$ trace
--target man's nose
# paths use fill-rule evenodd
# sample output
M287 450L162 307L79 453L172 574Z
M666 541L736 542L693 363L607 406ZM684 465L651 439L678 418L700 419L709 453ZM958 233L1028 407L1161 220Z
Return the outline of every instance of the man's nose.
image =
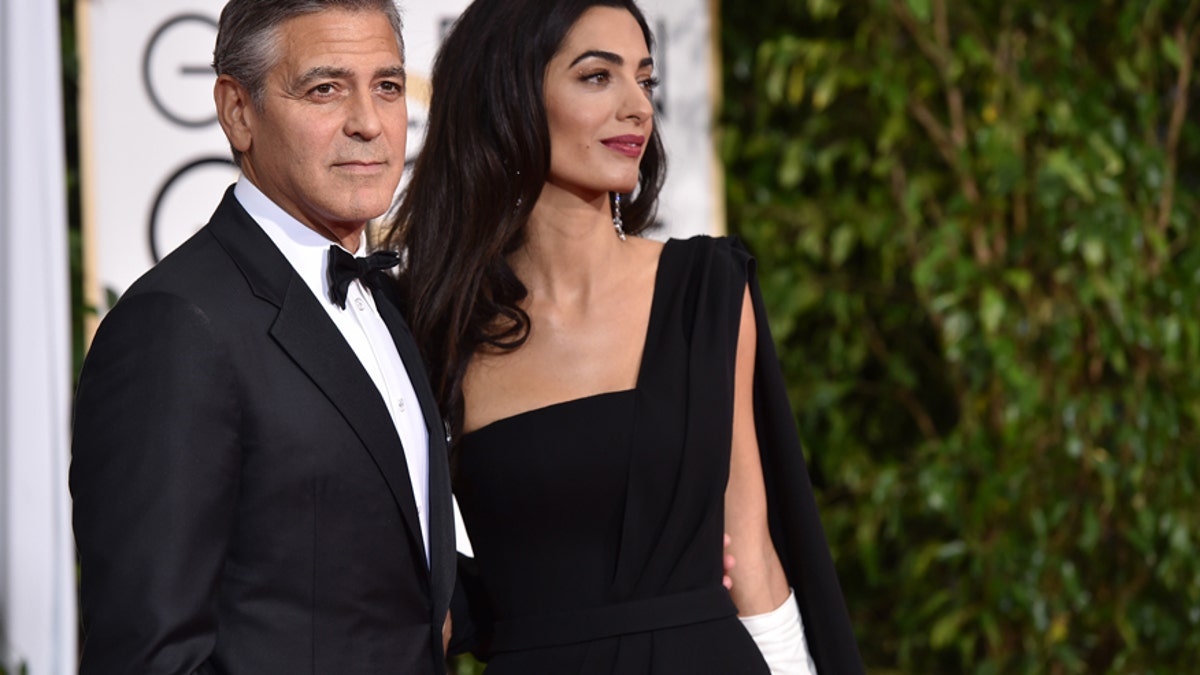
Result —
M344 130L346 135L360 138L364 140L371 140L380 134L382 130L382 121L378 107L380 103L369 90L355 93L347 103L349 107Z

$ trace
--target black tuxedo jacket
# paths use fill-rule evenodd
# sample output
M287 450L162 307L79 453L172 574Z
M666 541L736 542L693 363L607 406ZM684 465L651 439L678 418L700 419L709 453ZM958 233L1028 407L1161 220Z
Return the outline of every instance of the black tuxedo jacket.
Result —
M82 673L408 674L443 672L441 630L454 582L453 526L444 429L413 339L395 307L377 291L375 297L418 394L429 434L430 564L428 568L404 452L380 393L321 305L273 243L234 199L230 188L208 225L134 284L102 322L85 363L77 393L70 483L74 501L74 525L81 566L81 603L85 634Z

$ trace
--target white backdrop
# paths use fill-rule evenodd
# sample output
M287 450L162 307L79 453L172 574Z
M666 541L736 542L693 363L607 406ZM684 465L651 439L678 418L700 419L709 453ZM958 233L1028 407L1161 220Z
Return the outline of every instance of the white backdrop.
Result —
M65 169L57 2L0 1L0 138L0 662L11 668L24 663L32 675L64 675L75 672L77 623L74 566L67 489L68 424L71 381Z
M211 55L222 0L79 0L83 89L84 223L90 259L88 292L102 302L107 293L118 294L153 263L205 222L228 184L236 178L226 142L213 113ZM723 217L710 127L715 77L710 0L641 0L659 44L655 55L662 86L657 94L660 126L668 150L669 172L658 215L665 225L664 237L716 232ZM427 83L431 62L444 30L467 4L468 0L399 0L404 14L410 89L409 159L419 150L428 96Z

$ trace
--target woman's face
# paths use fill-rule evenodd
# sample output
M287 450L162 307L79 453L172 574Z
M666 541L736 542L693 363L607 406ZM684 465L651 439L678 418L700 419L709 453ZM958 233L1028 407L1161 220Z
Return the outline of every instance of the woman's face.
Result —
M640 161L653 128L653 107L650 94L654 85L653 65L643 33L635 18L625 8L593 7L580 16L566 36L558 52L547 65L544 83L544 96L549 128L551 159L547 183L589 199L606 192L631 192L637 185Z

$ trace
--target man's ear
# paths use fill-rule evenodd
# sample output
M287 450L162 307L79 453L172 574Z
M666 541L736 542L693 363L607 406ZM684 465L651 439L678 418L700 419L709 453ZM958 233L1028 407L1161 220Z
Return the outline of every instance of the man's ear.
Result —
M214 98L219 122L232 147L243 153L247 152L251 146L255 109L249 93L240 83L227 75L219 75L214 86Z

